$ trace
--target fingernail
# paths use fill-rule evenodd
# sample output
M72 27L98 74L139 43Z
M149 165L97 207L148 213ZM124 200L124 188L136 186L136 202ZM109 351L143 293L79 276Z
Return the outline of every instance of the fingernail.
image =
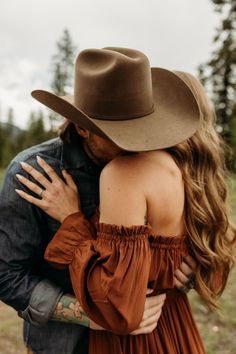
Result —
M14 190L18 193L22 192L18 189L16 189Z
M23 177L19 174L16 174L16 176L20 181L22 178Z
M24 162L20 162L20 163L23 168L27 168L28 166L28 164Z
M36 156L37 161L40 162L44 160L39 156Z

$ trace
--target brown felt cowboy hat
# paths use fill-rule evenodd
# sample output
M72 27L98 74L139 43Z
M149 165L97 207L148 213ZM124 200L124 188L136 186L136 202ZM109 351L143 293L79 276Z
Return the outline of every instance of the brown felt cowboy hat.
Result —
M185 140L194 134L197 128L200 115L198 105L189 87L174 72L160 68L150 68L148 59L142 52L132 49L111 47L102 49L88 49L81 52L77 58L75 68L74 96L65 96L61 97L44 90L36 90L31 93L33 97L56 112L82 127L113 142L122 149L130 151L146 151L169 147L177 144Z

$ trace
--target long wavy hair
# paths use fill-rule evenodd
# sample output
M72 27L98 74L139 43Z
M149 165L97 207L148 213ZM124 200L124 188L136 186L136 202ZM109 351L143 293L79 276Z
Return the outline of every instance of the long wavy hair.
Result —
M193 136L185 141L173 147L166 149L172 156L182 172L183 179L185 183L185 223L191 252L193 256L197 261L198 266L196 272L196 283L195 287L199 294L210 308L217 308L217 298L223 291L226 285L229 272L234 262L233 248L236 241L236 227L229 221L229 206L226 179L229 174L225 165L225 152L229 151L227 146L215 130L215 116L213 106L208 100L204 89L200 82L190 74L182 72L175 72L191 89L198 103L201 114L199 128ZM74 127L72 122L66 120L60 129L60 137L64 140L70 142Z
M211 309L217 308L217 299L224 289L226 285L229 272L234 263L234 254L233 250L236 239L236 228L229 219L229 214L230 210L229 206L226 179L229 174L225 165L225 153L227 146L215 130L215 116L213 106L208 100L204 89L200 82L190 74L182 72L175 72L191 89L198 103L201 114L200 123L197 131L192 137L181 143L173 147L166 149L172 156L182 172L183 178L185 185L185 223L191 252L198 264L196 272L196 289L201 297Z

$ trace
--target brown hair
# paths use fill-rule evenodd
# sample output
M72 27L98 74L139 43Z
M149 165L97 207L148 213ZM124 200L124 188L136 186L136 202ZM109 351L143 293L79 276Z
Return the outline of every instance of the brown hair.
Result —
M172 156L181 170L185 184L185 221L188 238L192 255L196 258L198 265L196 273L196 289L200 295L210 308L217 308L217 298L223 291L226 285L229 272L233 264L233 246L236 240L236 227L229 221L229 206L227 192L226 178L228 174L225 164L225 153L227 146L217 133L214 127L214 123L215 117L212 105L208 101L204 88L196 78L189 74L181 72L175 72L191 89L198 103L201 113L201 117L199 127L197 131L193 136L182 143L170 148L166 149ZM61 139L70 142L72 134L74 130L74 124L66 119L59 131Z
M225 164L225 150L227 147L221 138L217 133L214 127L215 116L212 105L208 101L204 88L196 78L189 74L181 72L176 72L186 83L191 89L199 105L201 116L199 127L195 134L190 138L183 142L171 148L166 149L173 157L181 170L185 184L185 223L192 255L196 258L198 265L196 273L196 289L200 295L210 308L217 308L217 298L223 291L226 285L229 272L234 262L233 246L236 240L236 227L229 221L229 206L227 192L226 178L228 174Z
M67 141L69 143L71 142L72 136L72 132L74 129L74 123L70 121L67 119L65 119L63 123L60 126L58 132L59 136L63 141Z

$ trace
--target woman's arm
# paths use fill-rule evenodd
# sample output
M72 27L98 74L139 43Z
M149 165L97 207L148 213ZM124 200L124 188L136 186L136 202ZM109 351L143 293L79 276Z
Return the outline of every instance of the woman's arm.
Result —
M112 317L115 323L111 323L107 318L103 318L103 326L109 329L116 330L116 326L122 315L126 315L123 319L123 328L119 327L116 331L129 332L133 327L135 322L134 317L140 321L140 313L127 302L127 295L121 302L121 307L126 308L121 314L117 309L118 304L114 299L114 293L113 289L119 289L119 295L122 294L122 285L129 289L132 282L126 276L126 281L121 281L121 273L124 266L124 259L129 260L127 269L130 270L130 274L146 274L140 283L136 281L133 287L138 289L138 296L136 300L145 299L145 292L140 296L139 284L147 284L147 279L149 271L149 266L148 261L145 269L145 261L150 259L148 252L149 252L148 243L143 236L144 226L135 230L135 237L131 237L134 230L126 229L121 230L113 229L118 236L115 243L111 240L101 247L101 240L94 242L88 221L79 213L80 217L73 221L71 219L69 224L65 222L55 237L56 245L54 241L49 245L47 256L49 261L59 261L55 257L59 258L66 264L70 264L72 279L74 274L74 287L78 287L77 291L79 299L81 286L85 293L81 300L84 309L87 305L86 313L91 312L92 316L99 312L97 323L101 317L101 312L113 313ZM146 210L145 201L137 199L137 193L133 193L133 189L128 187L126 183L132 176L126 176L125 182L119 181L119 169L110 169L111 165L102 176L101 181L101 190L103 190L101 204L101 217L111 219L111 207L107 204L106 194L110 200L117 201L114 205L114 214L116 218L120 216L122 224L130 225L134 224L138 225L142 224ZM51 185L46 187L42 200L30 197L21 193L21 196L42 208L52 216L62 221L67 213L70 215L72 210L78 210L78 203L64 203L67 187L60 185L65 183L57 180L55 176L50 176L52 181ZM140 265L134 267L131 262L135 257L131 256L133 249L138 244L143 244L138 249L145 252L138 257L145 260L144 262L136 261ZM122 268L118 263L110 267L113 262L112 257L122 258L117 247L124 250L124 242L126 245L128 252L123 260ZM64 172L64 176L68 186L73 190L73 182L69 175ZM127 240L122 237L128 232L129 241L140 240L132 245L127 247ZM49 187L52 188L56 183L56 194L53 190L53 198L50 198L50 194ZM29 167L26 167L36 180L39 176ZM123 199L129 200L130 212L127 208L127 203L116 203ZM49 166L45 166L40 160L41 167L46 168L49 175L51 174ZM106 253L107 261L101 260L101 252ZM92 298L90 302L83 304L87 299L87 291ZM101 279L94 288L94 284L95 279ZM58 215L62 204L63 215ZM87 260L80 257L86 253ZM143 311L143 303L138 307ZM63 203L58 202L58 198L62 199ZM134 304L134 298L131 293L131 297ZM75 256L75 248L77 253L80 253ZM104 273L106 277L102 280ZM31 189L34 187L27 185ZM72 197L72 202L76 199ZM40 192L35 190L36 194ZM81 229L81 220L83 226ZM83 277L86 273L86 279ZM22 180L25 185L26 181ZM72 218L72 214L68 219ZM120 222L116 219L116 223ZM117 255L114 251L118 251ZM57 206L55 209L55 202Z
M78 205L72 201L71 205L65 201L64 196L68 194L67 186L60 186L64 182L59 182L48 166L44 166L52 182L50 186L46 186L41 200L36 198L27 196L22 192L18 192L29 201L35 203L60 221L64 220L65 213L71 214L64 222L47 249L46 254L46 259L62 265L69 264L73 286L80 303L88 316L104 327L117 333L127 334L136 329L141 321L144 309L151 257L148 240L149 227L140 225L129 229L112 229L108 232L100 229L100 236L98 240L94 240L89 223L80 211L76 216L72 211L78 210ZM62 199L56 203L57 208L51 211L51 205L60 193ZM28 166L22 166L38 180L39 175ZM53 193L53 201L49 201L49 194L55 183L56 189ZM65 173L64 176L68 186L71 182L69 175ZM21 178L22 183L27 182ZM38 195L41 191L35 191ZM61 209L63 214L59 215ZM45 182L41 179L40 183Z
M98 325L93 321L86 315L78 301L74 295L66 294L61 297L51 318L53 320L68 323L72 323L81 325L89 328L95 330L103 330L105 329ZM165 296L165 294L147 297L146 296L145 307L142 320L139 325L137 329L130 333L130 335L134 335L147 334L152 332L156 327L162 311L162 307L164 303ZM147 294L148 295L152 294L152 290L148 289Z
M123 334L127 334L136 329L141 321L144 309L151 257L148 240L148 227L138 226L134 228L117 228L116 226L106 225L100 226L97 240L93 240L89 234L88 229L85 222L81 222L84 217L82 213L77 213L67 217L53 239L48 246L44 257L50 262L64 264L69 264L70 275L75 293L86 314L101 326L116 333Z

